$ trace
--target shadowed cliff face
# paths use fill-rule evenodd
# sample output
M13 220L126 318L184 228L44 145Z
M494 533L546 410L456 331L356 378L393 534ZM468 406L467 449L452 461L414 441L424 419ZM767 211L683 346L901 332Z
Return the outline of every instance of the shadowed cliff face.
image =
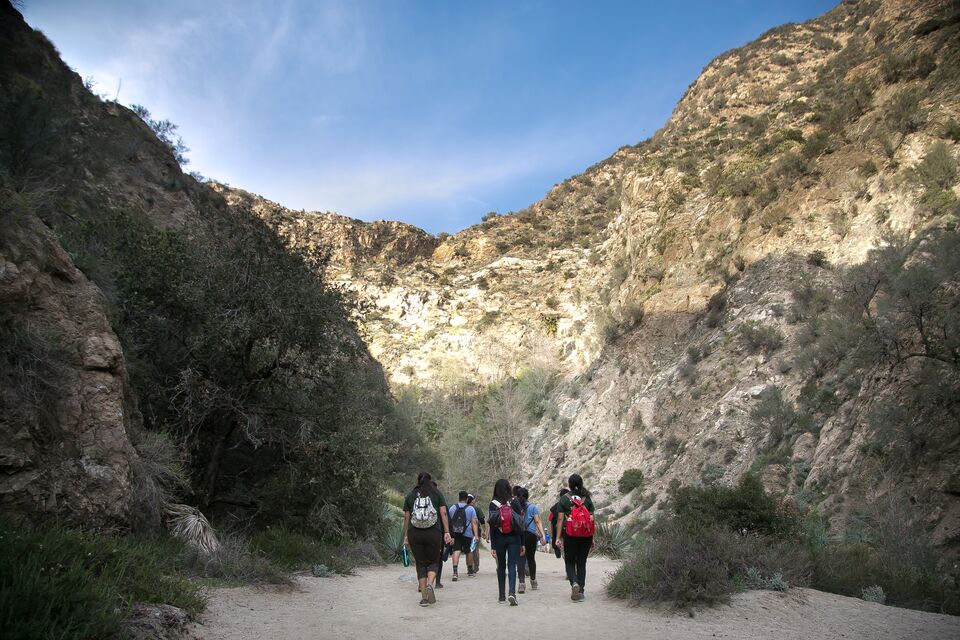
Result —
M19 215L12 207L3 210L4 232L0 238L0 320L4 332L0 405L0 498L4 513L26 513L35 516L73 516L93 527L152 528L160 523L155 491L130 440L142 430L141 417L127 377L125 360L118 339L109 324L104 296L75 266L51 233L36 217Z
M846 2L822 17L800 25L786 25L711 61L686 93L662 131L555 186L544 199L519 212L497 216L438 242L431 254L411 246L407 227L396 237L403 254L342 253L348 243L311 232L317 214L297 214L270 204L257 215L285 219L278 231L290 245L332 254L328 272L370 305L363 318L366 337L395 384L443 390L466 383L482 387L516 374L545 343L558 356L563 379L527 440L550 455L530 456L525 472L539 490L551 489L572 470L584 473L607 507L603 514L632 524L653 517L673 483L732 481L753 467L771 488L792 493L842 520L853 502L897 491L916 504L941 541L957 536L957 425L949 416L936 418L938 436L909 464L891 462L895 444L877 456L876 397L896 397L920 375L905 368L891 373L878 364L862 365L847 388L832 378L850 377L845 370L811 370L805 363L814 344L803 321L786 317L801 288L814 283L832 296L843 292L847 269L864 262L878 244L917 237L933 226L955 227L960 106L960 20L951 2ZM795 430L771 445L770 431L780 428L753 415L775 393L797 411L814 417L817 428ZM620 497L615 481L628 468L642 468L648 488ZM780 336L755 353L745 346L743 335ZM379 235L384 227L369 227L379 246L393 246ZM932 182L928 169L938 163L949 166Z

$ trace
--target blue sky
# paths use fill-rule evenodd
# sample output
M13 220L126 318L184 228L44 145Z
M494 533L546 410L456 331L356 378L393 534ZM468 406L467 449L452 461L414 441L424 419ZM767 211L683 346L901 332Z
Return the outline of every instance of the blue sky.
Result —
M93 76L97 91L113 98L120 82L119 102L143 104L156 116L177 122L189 148L190 169L257 193L295 209L330 210L359 218L404 220L433 232L458 230L477 222L486 211L514 211L540 199L551 186L612 154L618 147L644 140L663 125L680 96L711 58L782 23L806 21L837 4L831 0L742 0L694 2L491 0L487 2L378 0L335 1L115 0L25 0L25 18L54 42L68 64L84 77Z

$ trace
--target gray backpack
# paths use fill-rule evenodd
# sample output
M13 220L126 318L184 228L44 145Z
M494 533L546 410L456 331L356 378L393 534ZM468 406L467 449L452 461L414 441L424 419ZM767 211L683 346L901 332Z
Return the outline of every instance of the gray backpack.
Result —
M432 528L436 524L438 517L438 513L433 504L430 495L422 496L418 493L415 498L412 513L411 511L410 522L415 528L422 529Z

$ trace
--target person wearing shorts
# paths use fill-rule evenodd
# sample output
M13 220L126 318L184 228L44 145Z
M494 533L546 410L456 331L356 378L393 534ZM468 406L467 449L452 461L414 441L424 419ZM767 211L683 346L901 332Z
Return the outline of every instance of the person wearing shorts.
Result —
M462 510L464 518L464 532L453 531L454 538L452 556L453 574L452 581L457 582L459 562L461 554L466 554L468 571L468 577L473 577L474 573L470 561L473 539L479 535L476 512L475 508L467 503L469 494L465 491L460 491L458 503L450 507L449 514L449 520L452 527L458 518L457 510Z

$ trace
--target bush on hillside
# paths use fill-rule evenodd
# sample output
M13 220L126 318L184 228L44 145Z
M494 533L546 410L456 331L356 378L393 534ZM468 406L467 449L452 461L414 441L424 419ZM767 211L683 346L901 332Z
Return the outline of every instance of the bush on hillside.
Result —
M917 180L928 189L939 189L946 190L950 188L957 182L958 174L958 164L945 143L941 141L931 146L922 160L913 168L913 174Z
M618 482L618 489L621 494L627 494L638 488L642 488L644 481L644 474L640 469L632 468L633 469L628 469L623 472Z
M738 329L738 333L745 346L749 352L754 354L762 352L771 353L775 351L781 347L783 343L783 335L777 328L772 326L763 324L758 321L749 320L742 323Z
M810 513L805 521L784 503L765 493L757 479L749 475L735 487L680 487L674 491L669 513L648 529L642 546L621 565L608 584L608 592L614 597L639 601L671 601L679 605L723 602L735 590L757 588L783 590L790 586L809 585L828 591L860 598L865 589L881 590L891 604L947 613L960 613L960 573L937 565L938 556L926 542L928 535L915 524L922 520L908 502L892 494L867 505L860 520L848 527L848 535L858 531L859 543L831 543L826 533L826 523Z
M638 601L667 601L680 606L725 602L731 594L743 586L749 570L753 569L763 575L780 575L783 582L794 587L808 584L810 571L807 559L790 543L762 536L743 535L720 525L714 525L692 528L676 520L667 519L652 526L641 550L633 555L613 574L607 587L608 593L616 598Z
M919 87L908 87L895 94L888 100L885 106L885 119L893 131L906 135L917 131L926 123L926 114L920 107L924 93Z
M694 529L701 529L717 526L724 527L743 534L753 534L780 537L787 537L795 533L798 525L795 518L778 510L776 500L765 492L758 477L747 473L734 488L721 485L680 487L673 495L670 506L670 515L679 526Z

